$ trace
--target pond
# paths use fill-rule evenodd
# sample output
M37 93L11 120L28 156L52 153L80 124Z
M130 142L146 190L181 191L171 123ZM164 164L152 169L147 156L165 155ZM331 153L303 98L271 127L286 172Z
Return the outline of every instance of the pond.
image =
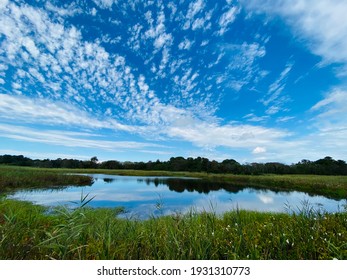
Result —
M93 174L94 182L92 186L84 187L73 186L61 189L33 190L19 191L7 197L27 201L42 205L51 206L63 205L69 207L76 207L81 200L81 196L89 194L89 197L95 197L88 203L88 207L124 207L127 213L123 216L144 219L151 216L168 215L176 213L185 213L189 211L213 211L219 214L230 210L241 209L268 212L281 212L296 211L308 204L312 207L329 212L336 212L342 209L347 200L338 201L320 196L312 196L299 192L277 192L263 189L248 187L237 187L227 183L216 183L199 179L189 178L155 177L124 176Z

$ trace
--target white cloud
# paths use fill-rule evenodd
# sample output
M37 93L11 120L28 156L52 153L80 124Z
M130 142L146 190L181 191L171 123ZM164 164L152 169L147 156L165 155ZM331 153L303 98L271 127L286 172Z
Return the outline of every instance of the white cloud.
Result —
M285 68L281 73L280 76L274 83L269 86L269 92L272 93L276 91L280 88L281 88L293 66L293 64L287 64Z
M0 99L0 118L7 123L22 122L21 127L33 124L66 126L97 131L105 129L155 139L186 141L205 151L222 147L242 150L251 155L261 148L267 151L259 155L270 159L282 157L289 160L307 151L308 155L319 155L314 149L314 135L301 138L284 130L265 127L262 123L281 110L286 100L283 95L293 65L287 64L274 80L262 100L267 116L247 115L243 120L257 122L252 125L242 125L238 123L225 124L214 115L219 108L221 96L232 88L237 91L248 85L252 87L265 76L258 63L266 54L264 39L257 37L253 43L249 41L239 44L219 43L212 30L208 30L212 22L220 35L225 34L235 20L239 9L234 6L235 1L227 1L230 6L213 5L214 9L209 11L205 0L186 1L187 12L178 10L182 7L173 1L168 4L163 1L121 3L113 0L95 0L96 6L92 2L87 9L89 14L98 12L91 20L99 20L95 27L102 23L100 18L103 13L111 15L103 20L109 24L113 22L111 34L97 34L85 37L85 30L81 23L73 25L69 17L79 12L75 4L55 6L51 3L32 6L19 1L1 1L0 33L1 43L0 83L11 87L2 87ZM345 23L326 32L322 7L329 2L321 0L313 1L260 1L256 0L244 5L251 9L258 7L258 11L279 15L305 40L312 51L322 56L326 62L344 62L345 50L344 45ZM333 90L324 99L313 106L309 113L312 117L310 129L316 129L319 149L323 151L346 143L346 105L345 90ZM29 141L41 141L49 132L39 135L27 128L28 136L15 131L11 139L24 139L28 137ZM331 8L327 9L326 25L341 23L341 16L330 3ZM142 20L123 20L126 15L125 8L143 8ZM79 145L97 146L95 136L83 135ZM313 15L319 18L317 31L307 27L306 17L314 23L318 21ZM181 28L186 23L191 30L178 38L182 31L175 29L175 23ZM275 120L279 126L295 117L282 117ZM120 11L114 9L112 14L101 9L116 8L115 3L119 4ZM177 49L192 50L193 46L196 54L184 51L176 53ZM79 137L63 134L69 140ZM344 7L342 2L334 0L331 2ZM56 135L46 141L57 142ZM104 142L101 146L108 147L112 141ZM142 151L151 150L147 147L141 147ZM221 8L219 16L214 12ZM116 31L122 28L122 35ZM274 12L269 8L274 5ZM308 2L313 8L309 10Z
M4 149L0 149L0 154L1 154L22 155L34 159L45 159L50 158L48 159L66 158L83 160L87 160L90 159L90 156L77 154L65 154L59 153L39 152L28 151L18 150Z
M319 116L324 117L328 115L335 115L336 112L342 113L346 113L347 111L347 92L343 90L339 89L336 89L329 93L328 93L326 97L322 100L315 104L310 110L315 111L321 109L328 109L323 113Z
M262 98L258 101L262 102L265 107L269 106L266 111L267 114L272 115L273 115L283 110L287 110L288 109L283 109L284 104L290 100L290 99L285 96L281 96L286 86L287 80L291 70L293 67L293 63L288 63L280 74L278 79L269 86L269 90L268 91L263 98Z
M32 56L36 59L38 57L39 53L40 53L35 44L30 38L26 37L24 38L23 39L23 43L22 43L23 45Z
M144 119L142 114L157 102L154 92L149 90L143 94L139 94L142 90L135 86L137 78L132 73L133 69L126 65L125 58L119 55L108 53L99 41L83 41L82 33L75 26L65 25L64 20L59 14L52 18L44 9L34 8L28 5L16 5L16 3L9 3L7 12L0 17L0 33L5 35L1 45L3 51L1 55L6 57L7 67L0 67L0 73L1 77L5 76L12 85L15 80L17 87L12 89L12 93L19 93L24 92L35 99L43 96L53 101L59 101L78 105L86 110L101 111L104 105L117 107L118 118L124 118L128 116L130 121ZM169 47L172 43L171 35L166 33L164 24L165 18L164 13L159 13L157 23L153 28L154 33L153 42L156 49L162 49L163 59L158 67L164 74L170 58ZM134 25L131 36L135 40L131 43L132 49L140 49L140 45L143 27L139 25ZM27 58L22 59L25 53ZM22 51L23 47L28 51ZM89 104L94 104L91 108Z
M143 142L127 141L109 141L100 139L97 135L86 133L78 133L61 130L44 130L42 129L38 130L22 126L18 126L2 124L0 122L0 127L1 137L12 139L14 140L47 144L52 145L68 147L96 148L110 151L129 150L129 149L134 150L146 148L163 147L163 146Z
M157 17L157 21L155 27L153 24L154 20L151 19L151 12L150 14L146 14L147 20L150 24L150 28L144 33L144 39L152 39L154 40L153 45L155 48L156 52L166 46L167 47L171 46L173 42L173 38L171 33L166 33L165 20L165 15L163 11L160 11Z
M195 15L196 15L201 11L202 11L205 6L205 4L203 0L196 0L195 2L191 2L188 9L187 16L188 19L193 19Z
M209 123L188 118L184 126L183 125L173 124L167 128L167 133L169 136L181 138L194 144L197 146L205 148L225 147L234 148L248 148L258 146L268 145L274 142L284 141L282 140L291 134L285 131L258 126L246 125L220 125L217 123Z
M266 114L271 115L273 115L277 113L281 110L281 107L277 106L274 106L276 105L270 107L266 110Z
M0 3L0 9L1 9L5 8L8 3L8 0L1 0Z
M239 12L239 8L235 6L231 7L230 8L230 9L223 14L221 16L218 23L219 23L220 29L218 32L219 35L223 35L228 29L228 26L232 23L233 23L236 18L236 16Z
M313 118L315 125L319 130L322 135L326 135L330 134L331 138L330 142L338 138L340 142L344 136L345 137L344 142L346 142L347 140L347 91L342 89L337 88L327 93L325 97L320 101L310 108L310 113L316 114Z
M140 50L141 46L141 40L142 42L141 35L141 30L145 28L140 24L138 23L131 28L130 29L129 31L131 35L127 43L135 52L138 52Z
M168 48L164 48L162 52L162 58L161 62L159 66L159 70L157 74L161 77L165 77L166 75L166 74L165 70L168 63L170 59L170 55L169 50Z
M207 19L205 18L201 18L194 20L195 16L202 12L205 6L205 2L202 0L196 0L195 2L191 2L189 5L188 10L186 14L185 19L186 20L183 26L184 31L185 30L189 29L192 25L193 23L193 30L203 27L204 24Z
M91 11L91 15L94 16L97 14L97 11L94 7Z
M169 2L167 5L168 8L171 9L171 14L170 12L171 18L170 18L172 21L175 16L177 11L177 7L175 3L173 2Z
M262 147L256 147L253 151L252 153L255 154L265 153L267 151L266 148Z
M345 0L283 0L279 1L261 0L250 1L242 0L241 2L248 8L256 12L264 12L270 15L280 15L286 21L288 25L292 27L294 33L305 40L308 47L313 53L322 57L325 63L340 63L347 64L347 23L346 19L347 3Z
M192 30L195 30L200 29L204 27L205 23L206 22L204 18L197 18L199 19L195 19L192 25Z
M255 122L262 122L269 119L269 116L260 116L260 117L255 115L254 113L250 113L243 117L245 119L248 121Z
M49 100L43 99L33 99L22 96L13 96L5 94L0 94L0 113L1 119L14 120L29 123L36 123L54 125L77 126L98 129L105 128L131 132L136 130L137 128L122 124L112 119L105 120L101 121L91 116L86 112L76 108L73 106L59 102L55 103Z
M347 159L347 152L345 148L347 137L347 93L344 89L336 88L327 93L323 99L312 106L308 113L312 114L312 118L307 123L308 134L303 135L293 134L288 142L283 139L280 141L275 141L269 145L259 145L259 147L265 147L267 150L265 160L278 160L290 163L297 162L303 158L314 159L322 158L328 155L336 159ZM276 119L278 122L291 120L295 117L284 117ZM302 126L300 122L296 122Z
M292 116L283 116L285 117L281 117L277 118L276 122L280 122L278 123L285 122L289 122L287 121L292 120L296 118Z
M100 117L103 107L115 109L107 111L117 115L109 115L120 122L133 124L138 123L144 125L156 123L154 115L158 114L157 104L161 105L170 103L179 108L186 108L197 113L201 117L208 114L212 115L217 108L214 100L219 98L212 97L211 93L205 91L206 86L202 76L196 72L186 76L186 70L190 68L194 58L181 56L175 60L171 48L174 43L174 33L168 32L166 25L169 19L164 12L163 6L158 2L158 12L144 13L145 21L140 24L132 23L126 30L126 34L122 36L121 40L127 40L129 46L139 59L144 59L152 71L156 74L153 79L149 74L146 79L148 89L144 91L139 87L138 80L140 74L136 66L131 68L125 57L108 51L103 47L104 43L110 43L113 39L104 33L100 39L84 41L83 28L79 29L64 20L69 16L61 11L51 12L59 8L48 5L50 10L16 3L8 3L8 10L0 19L0 33L5 35L1 44L2 48L1 56L6 57L7 64L11 69L0 70L0 82L5 81L17 86L8 93L24 94L34 99L43 97L52 101L78 105L78 107ZM212 11L204 12L204 1L196 1L189 6L190 14L194 19L198 16L210 20ZM155 92L151 87L165 78L173 83L163 84L168 92L160 101ZM115 1L97 1L99 7L108 8ZM183 48L189 49L194 42L188 37ZM179 84L174 83L175 77L170 75L178 76ZM147 39L150 43L143 47ZM175 8L173 3L170 7ZM149 45L153 44L152 50Z
M217 147L244 148L248 149L255 146L261 147L276 142L280 142L287 136L288 132L259 126L239 125L220 125L215 122L208 122L196 119L189 111L176 108L172 106L157 104L152 110L147 113L146 126L129 126L123 125L112 119L98 120L84 112L65 104L58 104L50 103L46 100L33 100L20 96L1 95L0 102L0 115L3 120L20 120L28 124L40 122L41 125L61 125L81 128L118 130L134 133L151 139L174 139L187 141L198 147L208 149ZM0 129L3 137L17 140L74 147L96 148L114 150L127 148L132 149L142 149L146 147L159 147L150 143L143 143L124 141L110 141L94 139L98 135L87 133L81 133L53 130L36 130L27 127L1 124ZM148 90L142 77L138 82L143 90Z
M274 198L272 196L263 194L259 194L257 195L260 201L265 204L273 204L274 202Z
M184 25L189 26L191 25L191 29L194 31L201 29L203 29L205 32L211 28L212 26L211 19L214 11L212 8L212 10L205 12L205 15L194 19L187 20L186 24Z
M209 40L206 40L202 41L202 42L200 46L203 47L208 45L209 44Z
M165 33L161 33L156 39L155 37L154 46L156 49L160 49L164 47L163 46L167 45L171 45L173 40L172 35L170 34Z
M226 69L231 72L228 73L228 78L231 88L232 86L235 90L239 90L244 86L248 84L253 78L258 78L259 80L263 77L262 73L259 69L257 62L260 58L264 57L266 53L265 47L257 43L247 43L245 42L241 44L226 44L222 46L222 50L226 53L225 57L229 59L229 64Z
M109 9L113 6L112 5L117 3L119 1L117 0L93 0L94 3L98 6L103 9Z
M47 10L58 14L61 16L73 16L79 13L82 13L81 9L77 7L75 3L72 3L64 8L60 8L55 6L50 2L46 2L45 7Z
M186 37L178 46L178 47L181 51L182 49L185 50L189 50L191 47L193 43L189 40Z

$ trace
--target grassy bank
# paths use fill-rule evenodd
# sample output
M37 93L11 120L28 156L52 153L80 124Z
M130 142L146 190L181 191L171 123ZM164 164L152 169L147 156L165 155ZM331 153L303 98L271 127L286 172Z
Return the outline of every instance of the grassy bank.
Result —
M70 185L91 185L92 181L92 178L88 176L76 175L67 175L62 172L58 172L53 170L46 169L46 170L41 169L29 168L16 167L8 166L0 166L0 193L8 192L17 189L39 188L58 187L62 187Z
M131 170L88 169L58 169L48 168L50 169L39 168L8 166L0 166L0 192L16 188L48 187L53 186L80 185L91 185L91 178L86 176L66 175L68 173L92 174L94 173L114 175L145 176L191 177L199 178L211 181L229 183L234 186L249 186L281 191L282 190L299 191L308 193L314 195L322 195L330 198L339 199L347 199L347 176L300 175L245 175L223 174L215 174L196 172L181 172L159 171Z
M35 206L29 203L2 199L0 203L0 259L334 259L347 259L347 213L328 214L314 212L307 207L299 214L283 214L261 213L246 211L233 211L220 216L210 213L203 213L199 214L192 212L186 215L167 216L158 218L154 217L145 221L129 220L117 218L118 209L90 209L81 207L69 212L65 209L57 208L48 215L45 208L40 206Z
M305 192L314 195L322 195L330 198L339 199L347 199L347 176L335 176L313 175L271 175L267 174L268 175L210 175L209 180L221 180L242 185L248 185L275 190L287 190Z

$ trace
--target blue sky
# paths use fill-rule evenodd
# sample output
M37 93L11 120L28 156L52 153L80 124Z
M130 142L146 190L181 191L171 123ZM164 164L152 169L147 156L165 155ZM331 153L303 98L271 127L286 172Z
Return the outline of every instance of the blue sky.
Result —
M201 156L216 160L231 158L243 163L275 161L291 163L304 159L314 160L327 156L347 160L347 22L345 18L347 2L343 0L301 0L151 1L96 0L90 1L0 1L0 154L21 154L34 158L69 158L88 159L95 155L101 160L116 159L122 161L168 160L172 156L196 157Z

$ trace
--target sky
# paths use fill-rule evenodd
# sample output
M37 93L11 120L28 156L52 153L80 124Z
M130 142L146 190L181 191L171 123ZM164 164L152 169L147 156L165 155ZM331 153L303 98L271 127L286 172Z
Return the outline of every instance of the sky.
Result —
M136 0L18 1L0 0L0 154L24 155L33 158L73 158L85 160L97 155L99 160L142 161L168 160L172 157L206 157L212 160L234 159L242 163L255 162L270 162L295 163L303 159L315 160L328 156L347 161L347 23L345 19L347 1L343 0L189 0L166 1Z

